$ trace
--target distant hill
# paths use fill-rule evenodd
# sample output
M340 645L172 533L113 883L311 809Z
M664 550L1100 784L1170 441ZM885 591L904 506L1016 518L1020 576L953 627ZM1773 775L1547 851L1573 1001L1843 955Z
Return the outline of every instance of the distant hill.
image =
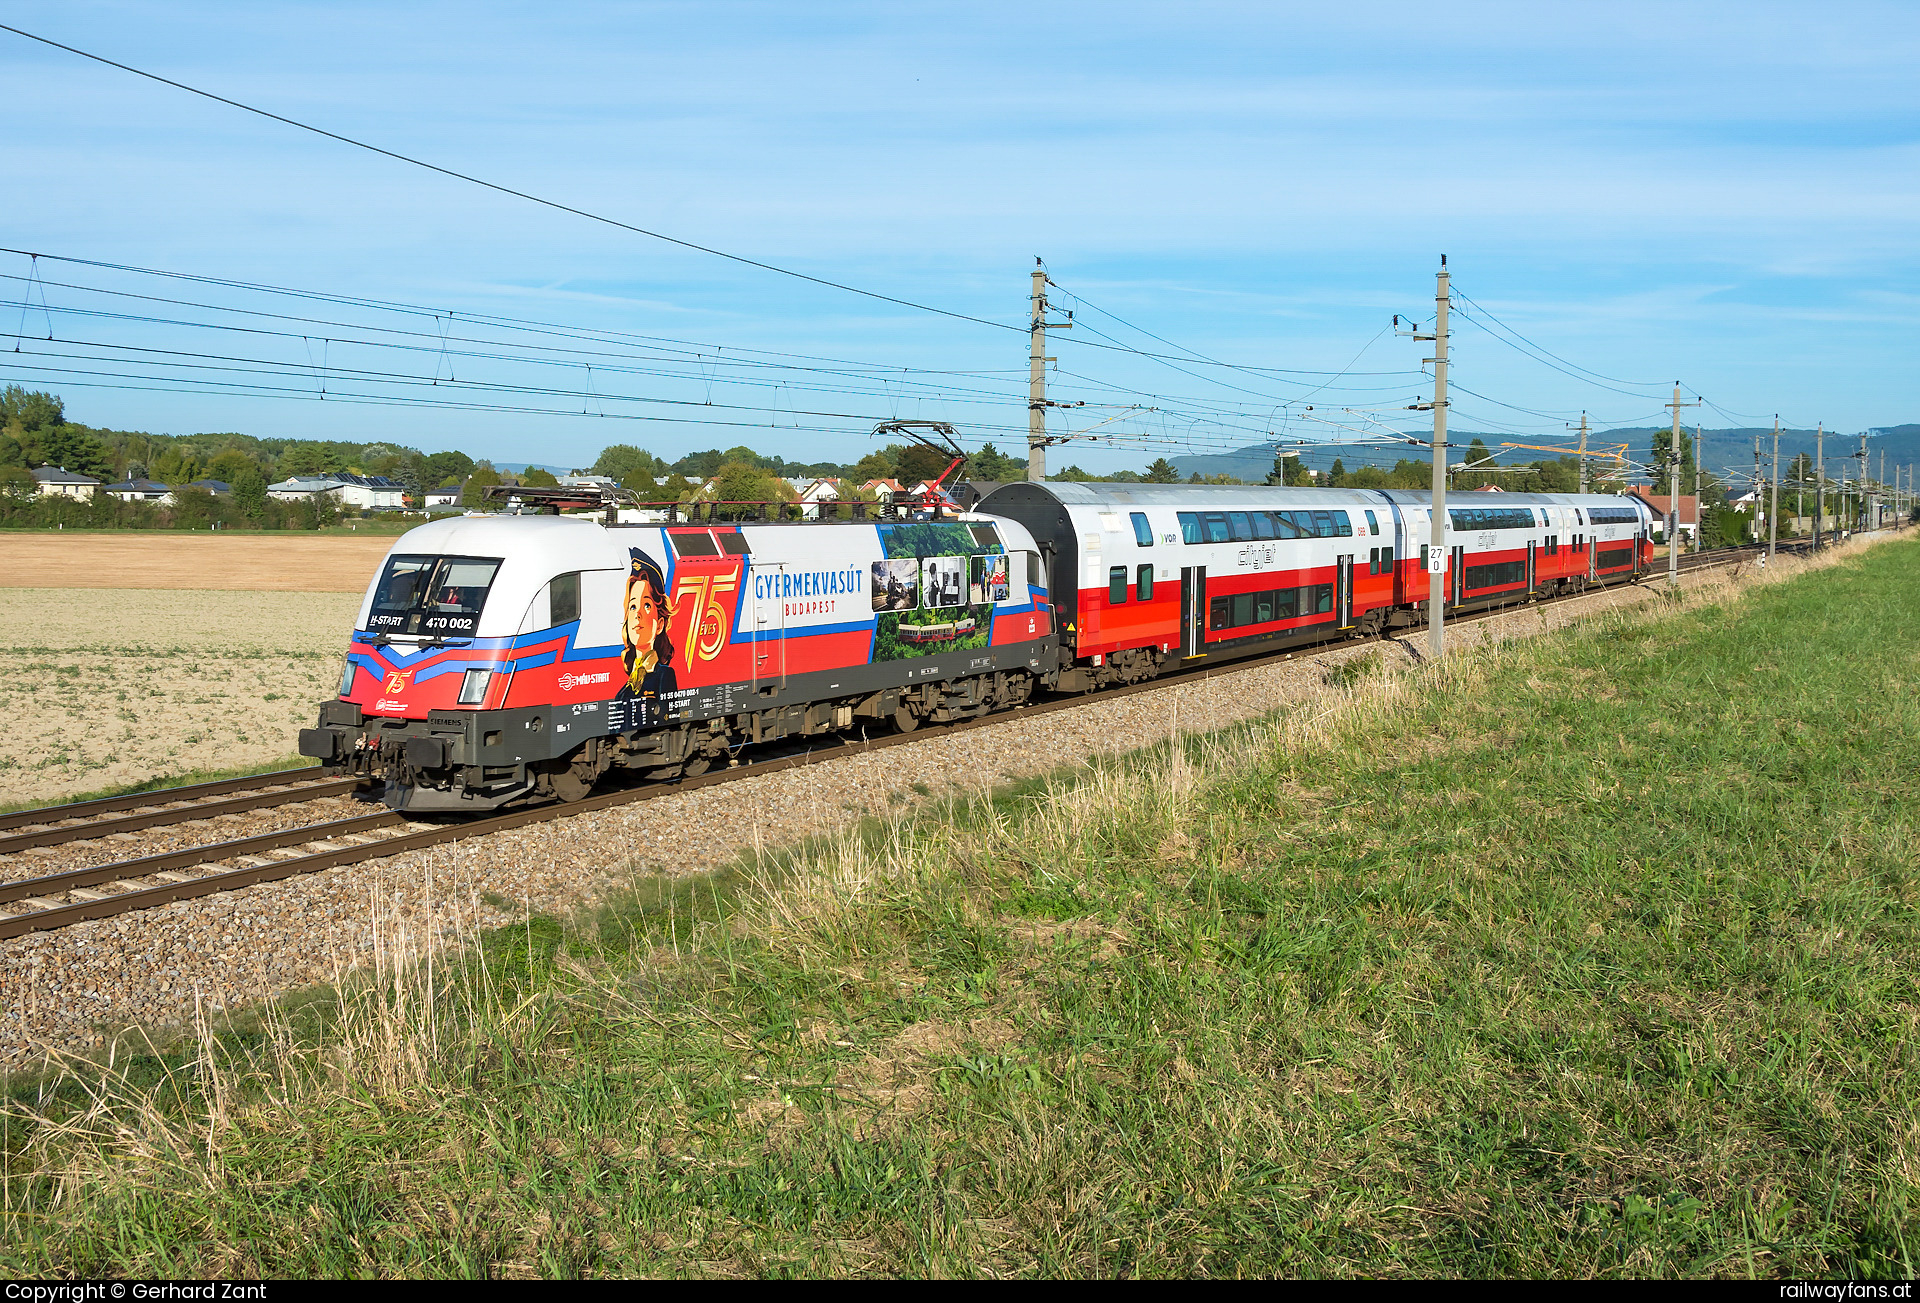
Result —
M1725 480L1753 474L1755 438L1759 439L1762 475L1772 452L1773 431L1770 425L1763 428L1706 429L1701 432L1702 465ZM1272 467L1275 454L1272 445L1253 445L1223 453L1170 457L1183 479L1197 473L1203 476L1227 475L1251 482L1261 482ZM1889 480L1895 466L1920 466L1920 423L1875 428L1866 432L1870 472L1877 479L1883 452ZM1299 450L1309 468L1325 470L1337 456L1348 471L1370 465L1388 468L1401 458L1427 459L1424 449L1407 446L1328 447ZM1828 430L1823 444L1829 476L1837 476L1845 465L1849 479L1856 475L1861 433L1841 434ZM1627 443L1629 456L1642 461L1650 458L1654 427L1600 430L1589 435L1589 448ZM1508 463L1530 462L1554 455L1525 449L1499 450L1500 443L1523 441L1513 434L1450 430L1450 441L1464 445L1478 437L1496 453L1496 460ZM1815 452L1816 431L1781 428L1780 451L1783 467L1796 455Z

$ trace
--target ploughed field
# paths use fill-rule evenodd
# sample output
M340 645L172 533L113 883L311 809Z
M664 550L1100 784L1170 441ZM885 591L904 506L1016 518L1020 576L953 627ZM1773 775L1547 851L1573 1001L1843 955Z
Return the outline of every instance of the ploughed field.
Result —
M37 531L0 533L0 588L50 589L134 589L362 593L376 564L395 540L391 533L326 534L281 532ZM9 625L9 644L27 634Z
M86 587L0 588L0 713L7 721L8 736L0 751L0 806L51 803L120 786L217 770L297 764L295 735L337 685L346 634L376 556L351 563L336 561L309 580L337 588L354 574L353 592L221 591L163 587L144 589ZM245 568L237 562L210 566L205 582L234 581ZM12 560L18 537L0 539L0 560Z

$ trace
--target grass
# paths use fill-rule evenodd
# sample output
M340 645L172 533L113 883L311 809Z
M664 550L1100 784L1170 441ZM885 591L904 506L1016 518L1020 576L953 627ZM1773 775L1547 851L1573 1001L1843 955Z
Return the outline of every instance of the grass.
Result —
M1917 543L1904 540L1813 564L1814 573L1645 609L1413 671L1384 656L1336 676L1299 711L775 855L707 880L652 881L588 918L533 918L450 952L420 947L390 918L364 976L234 1027L203 1022L183 1046L15 1084L7 1124L1 1269L16 1275L1022 1275L1913 1276L1916 1228L1915 883Z

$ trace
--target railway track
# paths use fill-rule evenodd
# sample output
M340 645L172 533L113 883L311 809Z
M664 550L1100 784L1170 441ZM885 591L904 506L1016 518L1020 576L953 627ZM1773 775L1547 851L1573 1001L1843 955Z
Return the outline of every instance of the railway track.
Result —
M0 831L18 829L9 835L0 835L0 855L135 832L178 823L203 820L260 809L352 794L362 785L358 779L329 778L312 768L102 800L20 812L0 817Z
M1007 712L875 738L851 739L746 761L702 776L605 792L570 804L540 806L462 822L430 823L384 811L0 884L0 940L107 917L634 803L1060 711L1370 642L1375 638L1349 637L1181 672L1101 692L1042 701ZM114 814L131 802L221 796L235 785L283 779L302 770L4 816L15 827L32 815L38 821ZM352 792L358 781L337 779L275 786L228 800L253 802L246 809ZM59 834L58 842L100 836L112 820L95 819L0 840L0 851L21 838ZM1742 563L1761 548L1719 549L1680 559L1683 570ZM212 801L134 815L153 824L215 817ZM1454 616L1449 623L1462 624L1589 594L1580 594L1508 604Z

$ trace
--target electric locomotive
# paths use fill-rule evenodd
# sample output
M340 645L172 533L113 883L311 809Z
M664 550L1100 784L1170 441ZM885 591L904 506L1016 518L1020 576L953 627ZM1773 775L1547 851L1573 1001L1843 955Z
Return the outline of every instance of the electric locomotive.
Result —
M318 727L302 731L300 749L332 769L384 780L388 804L404 810L485 810L528 799L579 800L607 770L619 766L657 779L695 774L743 745L882 722L902 731L1025 702L1056 659L1056 637L1035 543L1017 522L981 516L913 521L605 525L580 516L467 516L423 525L398 539L364 598L336 700L323 704Z

